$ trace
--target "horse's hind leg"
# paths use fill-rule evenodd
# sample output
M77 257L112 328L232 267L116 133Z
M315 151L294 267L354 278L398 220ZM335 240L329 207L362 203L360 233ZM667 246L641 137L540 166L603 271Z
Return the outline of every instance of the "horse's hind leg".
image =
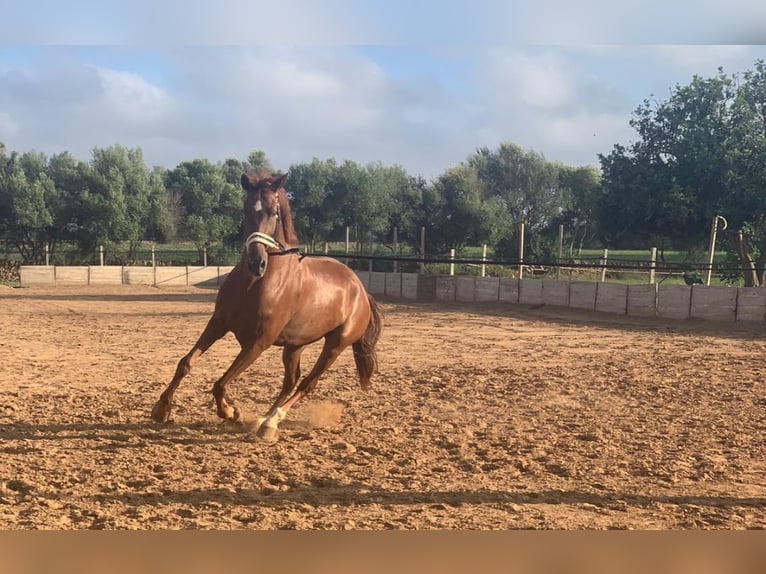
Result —
M282 357L284 368L284 376L282 388L279 394L265 417L260 417L256 422L255 428L257 429L263 422L276 413L278 408L285 402L294 390L300 377L300 362L302 352L306 346L285 346L282 353Z
M343 341L339 332L333 332L326 337L323 349L316 363L309 374L302 380L297 389L288 400L284 401L282 405L271 411L269 415L260 426L257 435L268 440L275 440L278 423L284 419L288 410L297 402L315 388L319 378L334 362L343 350L350 344Z
M170 416L173 396L182 379L188 374L196 361L212 344L224 336L228 331L223 322L213 315L198 340L189 352L179 361L173 378L152 409L151 416L154 421L161 423L166 422Z

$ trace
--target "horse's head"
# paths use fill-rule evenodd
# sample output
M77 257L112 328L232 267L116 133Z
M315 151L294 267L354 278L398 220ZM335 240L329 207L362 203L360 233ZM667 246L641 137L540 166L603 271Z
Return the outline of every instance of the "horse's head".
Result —
M285 242L290 241L285 235L281 219L283 211L288 210L283 186L287 176L286 174L272 176L264 173L244 173L241 178L242 187L247 192L243 208L244 214L246 239L245 244L247 269L254 276L261 277L265 274L268 264L269 250L285 251Z

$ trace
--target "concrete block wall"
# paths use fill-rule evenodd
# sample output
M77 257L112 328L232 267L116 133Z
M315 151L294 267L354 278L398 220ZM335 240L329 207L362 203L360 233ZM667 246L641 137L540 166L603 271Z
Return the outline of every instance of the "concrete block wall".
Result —
M567 307L570 301L570 291L569 284L565 282L545 279L541 281L542 285L542 293L543 303L547 305Z
M766 322L766 288L737 288L651 284L628 285L611 283L485 277L420 275L413 273L394 273L355 271L365 287L373 295L412 300L476 303L496 302L500 304L547 305L568 307L622 315L684 319L688 318L721 321L744 321ZM21 286L52 285L117 285L122 284L168 286L219 286L232 270L232 266L184 267L55 266L21 266L20 270Z
M222 283L221 276L225 269L215 266L189 266L187 269L187 285L194 286L213 286ZM226 267L225 274L231 271L232 267ZM157 267L158 271L162 267Z
M77 285L88 284L89 280L89 266L55 266L54 271L55 281L56 285Z
M628 286L625 284L603 282L597 284L597 288L595 306L596 311L623 315L627 314L628 292Z
M631 316L655 317L657 309L657 284L639 284L637 285L628 285L627 290L627 314Z
M405 299L412 300L418 299L418 275L415 273L401 273L401 297Z
M569 284L569 307L579 309L591 310L595 309L596 301L596 293L599 283L578 281L574 281Z
M657 316L662 318L677 319L684 319L689 318L690 314L691 294L692 289L688 286L684 285L663 285L658 285L657 304Z
M736 317L737 293L737 289L731 288L719 288L700 285L692 285L691 290L690 318L692 318L722 321L735 321Z
M51 285L55 285L55 268L52 266L21 266L19 270L20 276L20 282L22 286Z
M178 267L157 267L155 271L155 284L158 286L186 286L188 283L188 276L186 268Z
M385 288L386 284L385 282L386 276L386 272L369 272L369 292L374 295L381 295L385 294Z
M436 281L436 300L443 301L456 301L456 276L437 276Z
M123 280L122 266L91 266L89 269L89 285L117 285L122 284Z
M539 305L544 304L543 297L543 284L540 280L522 279L519 283L519 296L518 301L520 304L533 305Z
M475 277L475 302L495 302L499 301L500 277Z
M499 301L513 303L518 303L520 296L520 279L502 277L499 282Z
M736 321L755 321L762 322L766 321L766 289L759 287L744 287L738 289L738 293L736 309Z
M475 302L475 276L455 276L455 300L459 302Z
M402 283L401 273L387 272L389 273L385 273L385 277L384 284L385 282L384 292L386 296L398 298L401 297L401 281Z
M130 285L155 285L155 268L151 267L127 267L123 267L123 283ZM185 273L185 268L183 268Z

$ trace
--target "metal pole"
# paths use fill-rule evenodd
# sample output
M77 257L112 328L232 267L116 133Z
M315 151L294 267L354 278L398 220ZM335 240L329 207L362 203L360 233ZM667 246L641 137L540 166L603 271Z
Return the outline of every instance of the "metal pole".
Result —
M152 243L151 248L151 257L152 267L156 267L155 247Z
M45 265L48 266L50 265L50 252L49 245L47 242L44 247L45 259Z
M649 276L649 283L654 285L655 281L655 272L657 256L657 248L652 246L651 251L651 264Z
M487 252L487 245L483 243L482 254L482 260L486 262ZM481 277L485 277L486 273L486 264L482 262L481 269Z
M420 232L420 248L421 258L425 258L425 228L426 227L422 226ZM424 263L420 263L420 274L424 273Z
M99 245L99 254L100 266L104 266L105 262L104 250L104 246L103 245Z
M207 267L207 248L205 247L203 247L203 266Z
M454 262L451 262L450 265L449 270L449 274L450 276L454 276ZM450 259L453 260L455 259L455 249L453 248L454 249L450 249Z
M719 215L715 215L712 222L710 236L708 266L706 272L705 286L709 286L711 281L716 239L718 223L719 219L723 221L722 231L728 228L728 222L724 217Z
M350 228L351 227L347 226L345 232L346 230L345 237L345 254L349 254L350 242Z
M524 249L524 230L525 226L524 222L520 222L519 247L519 260L518 273L519 279L523 279L523 271Z

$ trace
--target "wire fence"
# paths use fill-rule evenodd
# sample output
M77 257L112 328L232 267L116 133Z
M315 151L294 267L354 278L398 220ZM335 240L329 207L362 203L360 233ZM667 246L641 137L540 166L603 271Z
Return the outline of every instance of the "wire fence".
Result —
M366 271L453 275L502 276L506 277L639 283L664 282L694 284L737 284L735 279L748 270L744 266L728 261L710 263L667 261L657 258L655 250L647 250L645 259L634 257L609 257L607 252L600 256L587 256L541 261L511 258L460 256L455 251L423 256L416 254L410 255L380 254L385 248L378 247L370 253L351 253L325 244L321 251L310 251L305 247L300 251L307 257L328 256L341 260L353 269ZM210 249L158 248L153 245L131 251L124 249L100 247L97 252L85 256L81 253L64 249L47 252L41 264L62 266L83 265L180 266L234 266L241 256L241 249L218 247ZM19 256L12 253L0 253L0 261L5 261L3 268L11 274L18 274Z

